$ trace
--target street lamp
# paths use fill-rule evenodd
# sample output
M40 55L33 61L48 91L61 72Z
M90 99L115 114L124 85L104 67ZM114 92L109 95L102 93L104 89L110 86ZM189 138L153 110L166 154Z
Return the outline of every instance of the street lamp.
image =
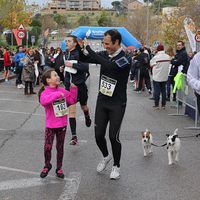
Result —
M148 47L149 43L149 0L147 2L147 25L146 30L147 28L146 33L146 43Z

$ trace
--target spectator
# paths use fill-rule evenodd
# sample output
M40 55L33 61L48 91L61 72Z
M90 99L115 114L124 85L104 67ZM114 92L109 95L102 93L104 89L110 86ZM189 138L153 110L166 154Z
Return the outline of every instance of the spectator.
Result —
M24 64L23 61L26 55L24 52L24 50L23 46L19 46L18 48L18 52L16 54L15 59L16 69L17 75L16 84L18 89L24 88L26 87L22 84L21 75L22 77L22 72Z
M5 82L8 82L9 77L10 73L11 61L10 53L8 48L6 48L5 47L3 56L4 58L4 76Z
M1 45L0 47L0 72L3 71L4 67L4 60L3 55L4 49Z
M200 52L198 53L197 53L191 61L190 64L187 75L187 80L189 85L195 90L195 94L197 98L197 104L199 115L200 113Z
M182 41L178 41L177 44L177 48L175 57L171 60L172 67L171 68L169 76L169 84L173 86L174 88L175 81L174 83L174 78L179 71L184 72L182 73L187 74L187 72L189 65L188 55L187 54L184 42ZM170 87L168 87L167 93L167 97L169 101L170 99ZM176 101L176 93L174 93L173 96L173 101Z
M137 89L135 90L140 93L142 89L143 81L144 80L149 93L149 94L153 93L150 91L152 90L151 87L150 77L149 72L150 62L149 58L149 54L145 53L143 48L140 49L140 54L136 57L134 58L139 62L138 66L139 64L139 85Z
M161 43L157 48L157 52L155 56L151 59L150 64L150 65L152 68L153 87L154 89L154 99L155 103L154 107L155 109L159 109L159 108L160 92L162 96L162 108L165 109L166 103L166 84L168 77L169 70L170 64L170 60L171 62L170 56L166 54L164 50L164 47Z

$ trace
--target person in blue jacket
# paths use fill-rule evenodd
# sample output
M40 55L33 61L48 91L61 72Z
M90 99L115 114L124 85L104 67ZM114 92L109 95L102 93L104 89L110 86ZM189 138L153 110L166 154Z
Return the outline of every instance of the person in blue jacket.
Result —
M16 70L17 74L16 85L18 89L24 88L24 84L23 86L21 78L24 64L23 61L26 55L24 52L24 50L23 46L18 46L18 51L15 56L15 60Z

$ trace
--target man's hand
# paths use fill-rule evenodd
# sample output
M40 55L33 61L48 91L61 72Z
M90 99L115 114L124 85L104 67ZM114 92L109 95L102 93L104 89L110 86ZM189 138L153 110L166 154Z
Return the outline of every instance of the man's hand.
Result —
M84 43L84 47L86 47L88 45L88 41L86 37L85 36L83 43Z
M71 83L70 86L73 87L77 87L75 84Z

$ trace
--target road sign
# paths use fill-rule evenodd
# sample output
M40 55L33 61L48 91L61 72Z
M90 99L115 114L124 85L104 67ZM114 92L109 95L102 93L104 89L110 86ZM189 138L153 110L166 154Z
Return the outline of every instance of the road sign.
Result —
M24 39L26 35L24 30L20 30L19 32L18 30L17 37L20 39Z
M161 41L154 41L153 43L153 47L156 48L159 46L160 42Z
M198 32L195 36L195 40L196 42L200 42L200 34Z
M31 36L31 40L32 46L35 42L35 36L33 36L35 35Z
M18 30L25 30L25 29L22 23L18 28Z

